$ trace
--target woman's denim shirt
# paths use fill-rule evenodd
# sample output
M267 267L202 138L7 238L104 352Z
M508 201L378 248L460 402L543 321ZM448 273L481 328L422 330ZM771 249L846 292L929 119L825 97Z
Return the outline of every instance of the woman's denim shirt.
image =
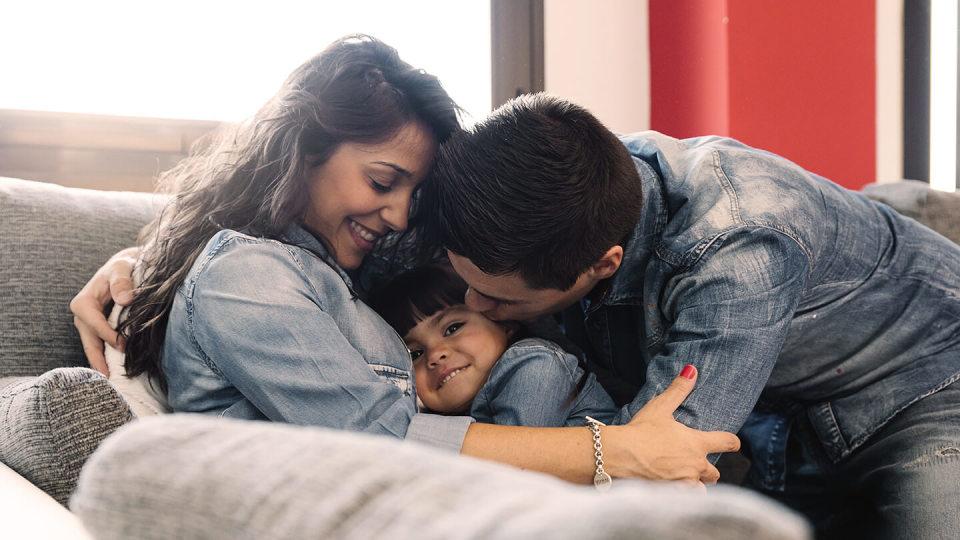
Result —
M417 414L411 358L400 336L354 294L350 277L338 267L320 241L299 226L291 226L282 241L251 237L231 230L223 230L211 238L176 294L167 328L162 366L168 382L170 405L177 411L208 413L227 417L270 420L405 437L459 450L471 418Z
M698 429L738 431L758 403L761 410L808 414L830 458L841 460L905 407L960 378L960 247L918 223L774 155L725 138L709 137L680 141L651 131L622 138L638 168L644 200L641 218L626 244L623 262L604 295L578 315L589 364L617 403L628 403L633 412L665 388L688 361L700 369L696 388L677 413L678 420ZM765 442L784 439L785 420Z

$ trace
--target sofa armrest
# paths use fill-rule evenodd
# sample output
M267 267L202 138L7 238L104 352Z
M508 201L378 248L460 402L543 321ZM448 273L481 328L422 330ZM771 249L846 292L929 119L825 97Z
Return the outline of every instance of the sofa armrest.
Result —
M38 488L2 463L0 463L0 524L0 536L7 538L55 538L65 540L92 540L76 516Z
M145 538L519 538L757 538L808 538L809 529L800 517L773 502L739 488L719 487L704 495L690 488L633 481L616 481L610 493L598 493L591 487L575 486L547 477L383 437L306 427L180 414L142 419L119 430L102 444L85 466L70 507L98 539Z

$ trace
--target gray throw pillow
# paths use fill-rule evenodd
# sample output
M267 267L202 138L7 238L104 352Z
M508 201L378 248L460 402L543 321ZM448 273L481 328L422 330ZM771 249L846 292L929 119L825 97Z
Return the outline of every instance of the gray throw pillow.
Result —
M65 506L76 485L81 467L103 439L134 417L124 400L100 373L86 368L59 368L37 377L0 379L0 461L50 495Z

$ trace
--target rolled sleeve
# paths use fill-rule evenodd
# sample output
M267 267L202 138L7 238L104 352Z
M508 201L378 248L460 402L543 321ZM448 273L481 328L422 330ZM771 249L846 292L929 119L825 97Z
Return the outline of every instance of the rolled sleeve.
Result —
M459 453L463 445L464 439L469 426L476 421L471 417L465 416L445 416L432 414L420 413L413 416L407 430L405 440L412 441Z

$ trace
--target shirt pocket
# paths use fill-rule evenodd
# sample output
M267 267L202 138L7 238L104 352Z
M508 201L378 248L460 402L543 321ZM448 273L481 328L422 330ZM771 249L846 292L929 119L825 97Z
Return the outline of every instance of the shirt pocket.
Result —
M396 386L406 396L411 396L413 392L412 378L410 372L391 366L383 364L369 363L370 368L381 378Z

